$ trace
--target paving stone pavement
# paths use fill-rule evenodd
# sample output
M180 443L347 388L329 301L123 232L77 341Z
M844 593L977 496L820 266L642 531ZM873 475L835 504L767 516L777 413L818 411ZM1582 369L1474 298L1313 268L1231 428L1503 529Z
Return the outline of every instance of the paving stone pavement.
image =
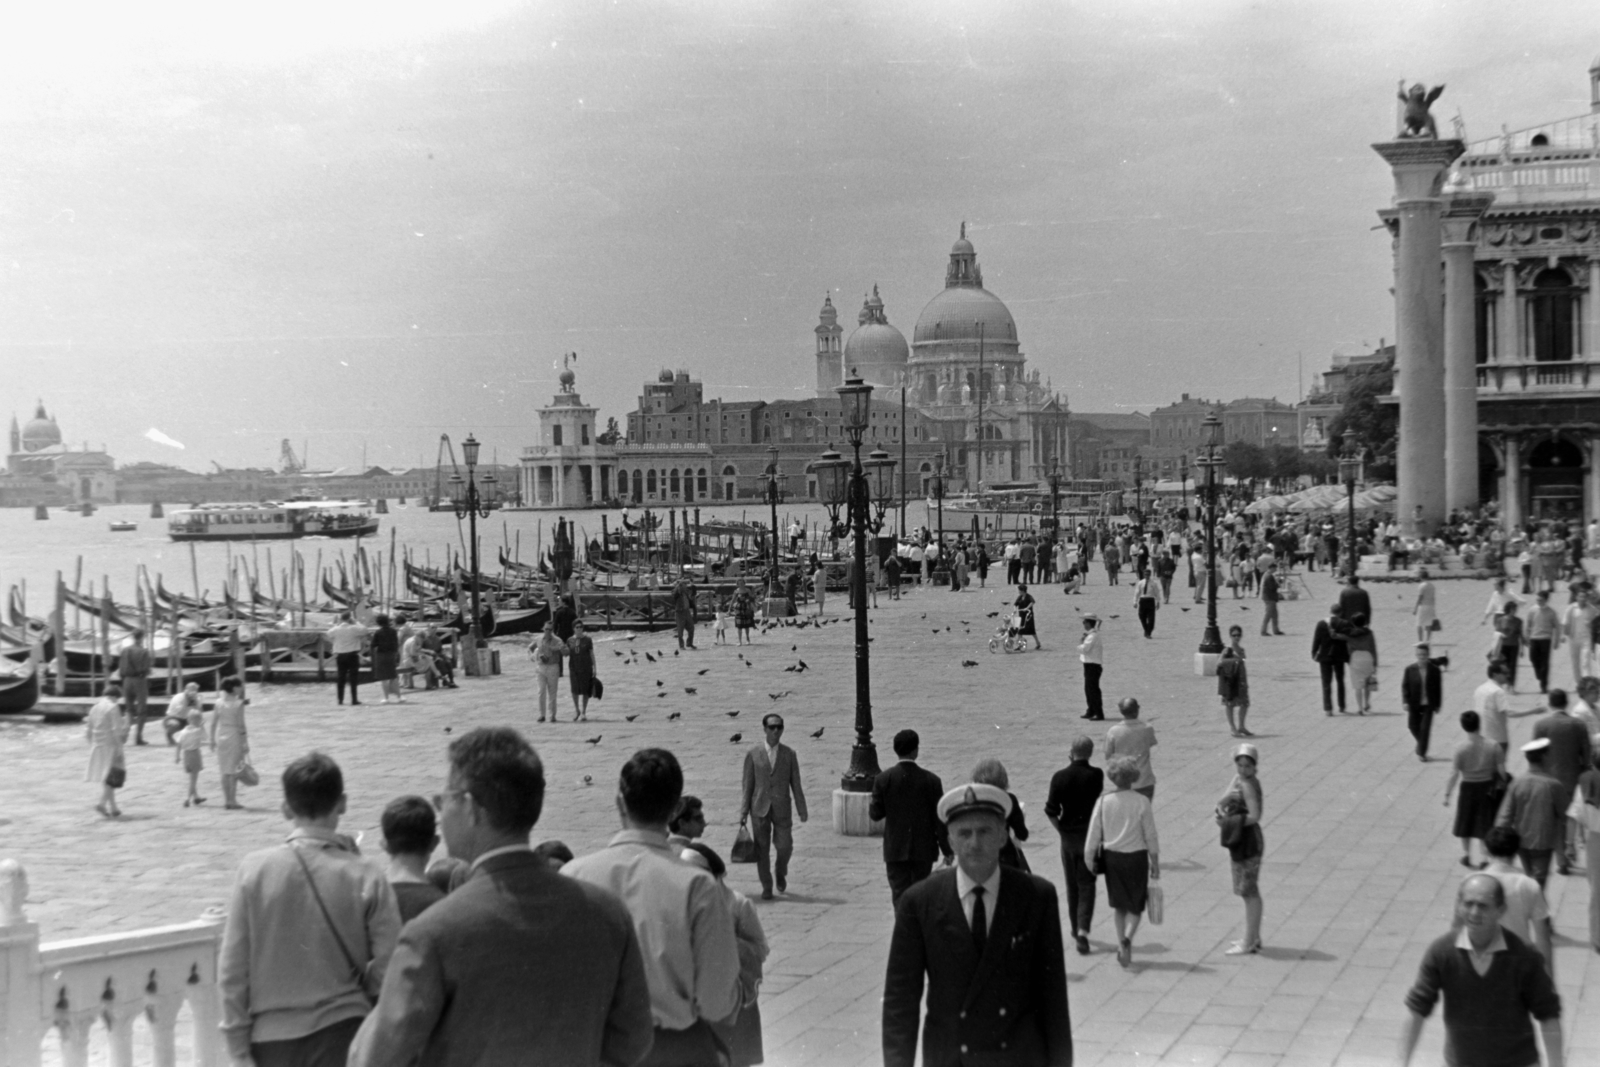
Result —
M923 735L922 762L954 785L985 755L1004 759L1034 831L1026 850L1035 871L1062 885L1058 846L1041 811L1050 776L1079 732L1095 737L1099 764L1105 729L1084 723L1075 642L1083 610L1106 615L1106 697L1138 696L1158 734L1156 807L1168 904L1166 924L1139 930L1132 970L1118 968L1102 893L1090 957L1067 957L1078 1064L1360 1065L1392 1062L1407 989L1426 943L1446 929L1461 868L1442 792L1461 711L1483 675L1485 582L1440 581L1441 649L1453 657L1430 764L1418 763L1398 705L1399 671L1410 658L1412 585L1371 584L1382 663L1376 715L1324 717L1309 645L1312 626L1336 591L1326 573L1306 576L1310 599L1283 604L1284 637L1257 637L1260 603L1223 597L1219 621L1244 623L1265 796L1264 953L1231 959L1222 950L1242 933L1242 913L1210 812L1231 776L1231 745L1212 683L1191 673L1204 611L1179 589L1148 642L1140 636L1128 584L1108 588L1100 571L1082 597L1037 587L1044 652L991 656L984 644L1014 593L1001 583L966 592L919 589L872 612L875 736L885 762L894 731L912 725ZM345 767L351 807L344 827L364 831L367 851L377 853L377 813L395 794L438 790L449 736L481 724L513 724L529 734L546 762L550 793L535 839L562 838L579 854L601 846L615 829L615 772L636 747L663 744L677 753L710 818L709 841L725 853L734 835L742 755L768 709L785 713L802 768L813 819L798 829L789 896L759 908L773 950L762 994L768 1063L781 1067L878 1063L880 994L892 919L878 841L837 837L830 828L830 792L847 763L853 724L852 631L834 597L824 627L773 629L750 648L710 646L674 657L671 634L601 637L598 668L608 690L586 724L536 724L529 664L514 644L503 644L506 673L392 706L335 707L329 687L270 687L256 691L248 722L256 764L269 773L312 747L331 752ZM87 755L82 728L7 722L0 727L0 855L21 859L32 879L31 913L49 940L184 921L223 901L238 857L286 833L272 779L246 794L247 811L224 812L212 768L202 777L213 803L183 809L184 777L166 748L132 749L123 819L108 823L91 810L98 790L82 780ZM1585 881L1553 876L1549 889L1557 928L1557 971L1571 1063L1600 1061L1600 958L1587 946ZM1415 1062L1439 1063L1443 1027L1435 1013ZM752 896L759 891L752 867L733 867L731 883ZM1526 673L1516 708L1538 704ZM1555 682L1569 683L1565 651L1556 655ZM1514 722L1517 743L1531 734L1532 718ZM784 672L802 658L809 671Z

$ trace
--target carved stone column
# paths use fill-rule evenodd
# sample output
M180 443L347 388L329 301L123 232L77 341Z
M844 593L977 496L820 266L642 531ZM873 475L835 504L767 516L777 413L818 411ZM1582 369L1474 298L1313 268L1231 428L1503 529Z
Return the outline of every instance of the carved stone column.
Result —
M1514 257L1499 261L1502 269L1502 291L1498 319L1499 341L1496 362L1514 363L1522 361L1521 332L1521 309L1517 291L1517 273L1519 262Z
M1589 361L1600 360L1600 256L1591 256L1588 260L1588 287L1585 299L1584 332L1581 345L1582 358Z
M1380 143L1372 146L1393 168L1399 229L1395 276L1396 312L1396 384L1400 406L1397 515L1406 536L1424 536L1436 530L1446 517L1444 350L1441 263L1441 189L1446 169L1466 148L1460 140L1417 139Z
M1502 527L1509 530L1521 525L1523 512L1521 499L1522 487L1522 443L1518 435L1508 433L1504 437L1501 501Z
M1444 355L1446 511L1476 507L1479 500L1477 432L1476 299L1474 258L1479 218L1493 201L1493 194L1460 192L1447 196L1442 226L1445 280Z

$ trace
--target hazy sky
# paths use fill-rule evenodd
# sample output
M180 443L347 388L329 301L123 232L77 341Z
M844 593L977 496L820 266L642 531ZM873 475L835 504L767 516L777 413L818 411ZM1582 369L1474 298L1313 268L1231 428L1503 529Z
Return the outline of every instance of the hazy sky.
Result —
M1148 410L1181 394L1297 396L1297 358L1309 379L1330 356L1393 336L1388 237L1372 230L1392 183L1370 144L1393 133L1396 81L1446 82L1440 126L1460 111L1472 138L1587 111L1587 69L1600 45L1593 3L1170 2L568 2L336 0L242 4L148 0L138 5L44 4L0 39L0 399L24 421L41 396L73 442L105 443L120 461L270 466L286 436L318 466L384 465L432 462L439 433L475 434L508 461L532 436L561 352L576 349L581 393L620 423L644 381L665 367L686 369L727 400L810 395L816 313L828 292L852 329L865 290L878 283L891 321L907 333L941 285L949 248L965 218L989 288L1011 306L1027 358L1080 410ZM188 446L181 451L145 439L152 427Z

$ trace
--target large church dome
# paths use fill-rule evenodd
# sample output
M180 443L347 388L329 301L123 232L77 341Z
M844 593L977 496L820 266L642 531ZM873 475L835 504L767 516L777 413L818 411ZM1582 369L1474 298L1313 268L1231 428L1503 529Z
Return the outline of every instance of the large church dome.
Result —
M882 300L875 285L858 318L859 326L846 341L843 351L843 363L847 376L858 376L875 385L894 386L899 384L909 356L909 347L903 334L887 321Z
M977 342L981 331L984 341L1015 346L1018 340L1015 323L1005 303L984 288L973 245L967 239L963 222L960 237L952 248L946 279L946 287L927 304L916 323L913 340L918 346L943 342Z
M37 406L34 418L27 423L21 432L21 444L24 451L33 452L60 445L62 441L60 430L54 420L47 416L41 401Z

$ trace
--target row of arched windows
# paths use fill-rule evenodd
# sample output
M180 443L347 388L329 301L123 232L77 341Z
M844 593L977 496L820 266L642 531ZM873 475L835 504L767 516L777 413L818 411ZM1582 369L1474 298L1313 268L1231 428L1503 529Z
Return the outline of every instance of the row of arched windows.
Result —
M669 498L681 496L686 501L710 496L709 471L704 467L696 469L688 468L681 470L634 469L631 473L624 471L619 475L619 484L623 486L631 485L631 497L636 501L662 496ZM724 470L725 475L733 472L733 468L729 467Z
M1525 350L1521 355L1522 360L1540 362L1569 362L1584 348L1580 332L1582 292L1564 269L1548 268L1535 275L1530 289L1524 290L1522 336ZM1500 352L1500 329L1507 306L1503 299L1505 294L1491 289L1483 276L1476 279L1476 363L1485 364ZM1513 360L1516 354L1504 353L1499 358Z

